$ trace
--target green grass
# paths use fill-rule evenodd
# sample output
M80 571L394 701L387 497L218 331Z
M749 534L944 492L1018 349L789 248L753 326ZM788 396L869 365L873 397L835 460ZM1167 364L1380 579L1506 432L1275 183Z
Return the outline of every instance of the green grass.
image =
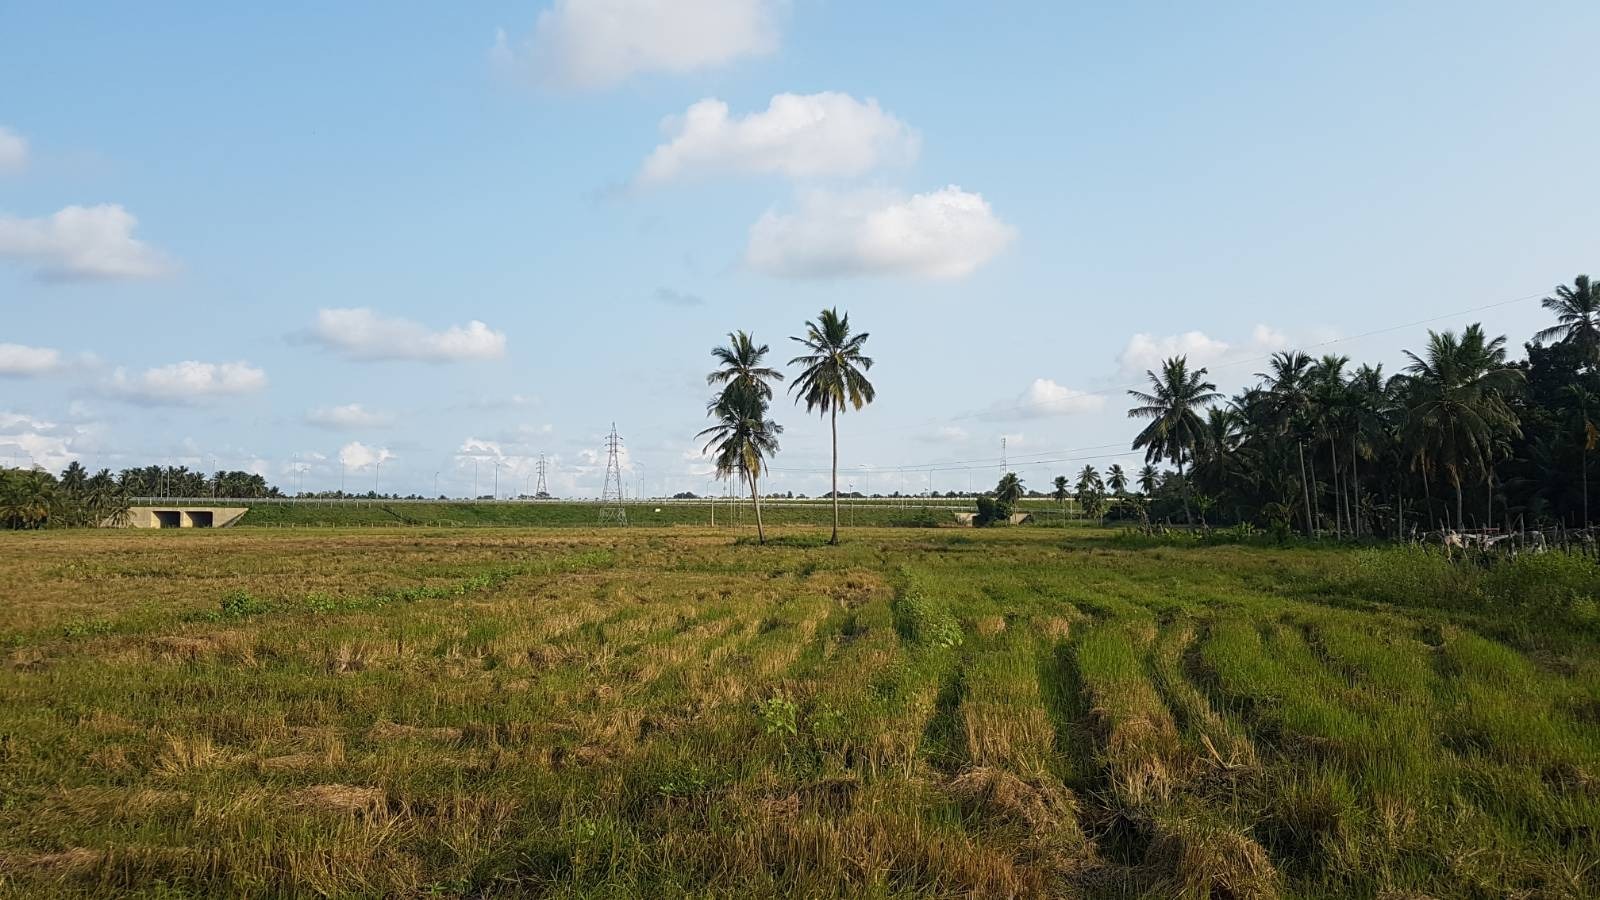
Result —
M1588 897L1600 891L1600 637L1585 624L1600 574L1589 560L1547 557L1469 568L1410 551L1131 540L1100 529L859 529L831 548L817 529L782 526L764 548L734 530L398 527L0 534L0 859L0 896L578 896Z

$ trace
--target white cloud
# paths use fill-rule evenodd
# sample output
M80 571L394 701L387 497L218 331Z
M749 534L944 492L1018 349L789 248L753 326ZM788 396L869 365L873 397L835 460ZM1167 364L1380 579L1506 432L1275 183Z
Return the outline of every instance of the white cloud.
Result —
M1050 379L1036 378L1024 393L1020 403L1025 404L1024 414L1034 416L1066 415L1098 412L1106 406L1106 399L1103 394L1086 392L1063 386Z
M970 439L970 434L966 429L953 425L947 425L928 431L922 432L916 435L918 440L927 443L963 443Z
M35 465L56 473L75 459L86 459L96 446L94 436L98 426L91 424L61 424L20 413L0 411L0 465L25 467Z
M22 171L27 165L29 153L28 143L23 137L0 125L0 174Z
M771 53L779 46L778 18L782 0L558 0L538 17L533 34L514 48L504 30L498 32L491 54L492 63L506 71L527 72L540 81L583 88L611 87L635 74L652 72L685 73L726 64L739 59Z
M665 119L662 130L670 139L656 148L645 161L638 177L642 183L658 183L688 175L734 172L782 175L793 178L859 175L883 165L910 162L916 158L920 144L919 136L908 125L881 109L876 100L859 101L845 93L825 92L808 95L785 93L774 96L765 111L752 113L742 118L731 118L728 105L718 99L704 99L690 106L684 115Z
M368 410L358 403L337 406L316 408L306 413L306 422L323 428L339 429L380 428L392 424L392 417L387 414Z
M792 215L768 211L750 229L746 260L751 267L771 275L796 278L885 275L948 279L966 276L998 254L1016 236L1015 228L999 220L981 195L952 186L903 199L875 193L841 194L809 191L802 199L800 210Z
M315 324L308 335L309 339L357 361L412 360L436 362L494 359L505 355L506 336L475 320L440 331L431 331L417 323L402 319L384 318L368 308L321 309Z
M338 458L343 467L348 471L357 471L378 465L396 458L395 454L386 448L370 447L360 442L350 442L339 449Z
M9 343L0 343L0 376L35 376L49 373L59 368L62 364L60 351L49 348L39 348Z
M1307 349L1338 338L1338 331L1322 326L1311 327L1302 333L1290 333L1260 322L1254 326L1248 339L1240 342L1230 342L1212 337L1198 330L1165 336L1140 333L1133 335L1118 358L1119 367L1124 376L1140 376L1147 370L1158 371L1166 359L1184 355L1191 368L1217 365L1228 362L1238 362L1287 349Z
M125 279L154 277L168 273L172 267L159 253L131 235L138 220L119 204L104 204L90 207L68 206L47 217L27 218L0 216L0 256L33 266L47 279Z
M1221 360L1229 351L1230 345L1226 342L1212 338L1201 331L1195 330L1176 335L1160 337L1147 333L1134 334L1118 358L1119 368L1127 375L1141 374L1147 371L1159 371L1166 359L1177 356L1185 356L1191 368L1209 365Z
M131 402L147 405L194 405L222 398L254 393L265 388L267 381L264 371L245 362L215 363L186 361L148 369L142 373L130 376L122 367L115 370L108 386L111 393Z

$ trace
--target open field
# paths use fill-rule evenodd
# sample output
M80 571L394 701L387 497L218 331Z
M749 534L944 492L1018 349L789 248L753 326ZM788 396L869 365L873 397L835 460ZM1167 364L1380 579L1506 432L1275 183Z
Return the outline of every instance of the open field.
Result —
M785 531L767 548L713 529L412 529L37 532L0 537L0 895L752 896L1582 897L1600 895L1600 575L1590 561L1547 555L1479 573L1408 550L1167 545L1090 529L882 529L851 532L842 548L821 547L816 529Z

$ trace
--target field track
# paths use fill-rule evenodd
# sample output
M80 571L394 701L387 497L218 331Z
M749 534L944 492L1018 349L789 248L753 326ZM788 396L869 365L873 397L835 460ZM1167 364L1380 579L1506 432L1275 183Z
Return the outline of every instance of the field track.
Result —
M816 529L780 531L775 546L757 547L727 530L360 529L0 534L0 896L595 896L1584 897L1600 895L1600 666L1594 629L1512 618L1399 588L1389 551L1141 545L1095 529L886 529L850 531L842 548L821 547Z

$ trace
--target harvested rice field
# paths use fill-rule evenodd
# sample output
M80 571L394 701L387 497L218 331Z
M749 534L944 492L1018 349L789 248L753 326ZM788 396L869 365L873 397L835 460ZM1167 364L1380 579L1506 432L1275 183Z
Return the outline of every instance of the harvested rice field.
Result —
M1110 897L1586 897L1600 895L1600 668L1593 562L1551 555L1480 573L1417 551L1165 543L1086 528L854 530L835 548L813 530L782 531L766 546L710 529L363 529L359 531L43 532L0 536L0 896Z

